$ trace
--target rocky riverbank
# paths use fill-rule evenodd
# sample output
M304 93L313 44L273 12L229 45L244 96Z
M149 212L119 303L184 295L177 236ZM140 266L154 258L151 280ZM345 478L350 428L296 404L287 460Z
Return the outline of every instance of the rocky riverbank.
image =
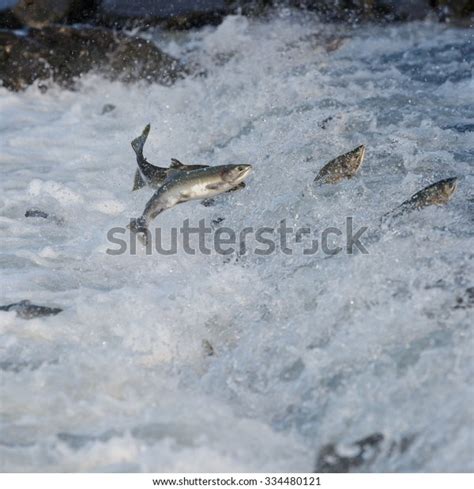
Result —
M5 87L12 90L21 90L37 80L51 80L67 88L72 88L75 80L83 74L93 70L99 70L108 78L132 82L142 80L169 85L186 73L185 68L175 59L164 53L151 42L140 38L128 36L101 28L83 28L79 29L66 26L48 26L41 29L30 29L27 36L9 31L0 32L0 77Z
M422 19L430 15L443 21L455 21L461 19L471 19L474 12L474 0L468 0L176 0L172 2L163 0L0 0L0 28L15 28L26 26L39 28L54 23L63 23L68 24L80 22L119 27L135 25L143 26L158 25L168 28L189 28L218 23L222 20L223 16L240 12L245 15L260 15L281 7L290 7L315 12L326 19L337 20L362 20L394 21Z
M51 0L0 0L0 83L10 90L21 90L38 80L51 80L71 89L79 76L92 70L101 71L106 77L131 82L142 80L170 84L185 74L186 70L180 62L164 53L152 42L118 32L131 28L145 29L155 25L165 29L183 29L219 24L225 16L239 12L248 16L270 15L279 8L288 7L306 10L326 21L385 22L430 18L470 25L474 9L474 0L281 0L178 0L171 3L164 0Z

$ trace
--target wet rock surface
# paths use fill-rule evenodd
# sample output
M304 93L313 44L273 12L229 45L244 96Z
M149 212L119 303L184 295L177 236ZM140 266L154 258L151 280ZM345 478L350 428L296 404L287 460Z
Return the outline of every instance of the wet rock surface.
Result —
M451 18L462 18L472 16L474 12L474 2L471 0L432 0L431 2L432 6L436 9L439 15L441 20L445 20Z
M21 23L14 15L12 9L16 2L16 0L0 0L0 29L4 28L11 29L18 29L22 27Z
M179 29L197 27L205 25L214 25L219 23L225 15L233 13L238 2L230 2L226 0L178 0L171 2L164 0L140 0L133 2L125 0L102 0L98 12L99 21L108 25L162 25L166 28Z
M90 17L93 13L98 4L98 0L18 0L12 8L13 15L24 25L38 28L58 22L75 22L84 20Z
M51 79L63 86L71 88L79 76L92 70L100 70L106 77L131 82L143 80L169 85L187 72L180 63L163 52L149 41L116 33L108 28L140 27L145 28L157 25L166 29L183 29L219 24L225 16L239 12L245 15L258 16L273 12L277 9L286 6L316 12L322 20L341 21L361 21L420 20L430 16L445 21L454 21L469 25L474 11L474 2L470 0L297 0L276 1L272 0L177 0L173 2L162 0L137 0L132 2L123 0L0 0L0 29L13 29L30 28L20 34L7 30L0 31L0 79L3 85L12 90L22 90L37 80ZM94 27L67 27L63 24L78 23ZM334 50L340 45L335 43Z
M0 0L0 27L15 28L26 26L39 28L56 23L68 24L82 22L110 27L146 27L158 25L167 29L186 29L219 24L226 15L240 12L244 15L257 16L264 15L283 7L307 10L318 14L323 20L382 21L420 20L430 16L446 21L470 18L474 12L474 2L470 0L193 0L176 0L172 2L164 0Z
M99 70L108 78L121 80L125 82L134 82L143 80L169 85L185 74L185 69L177 60L164 53L150 41L128 36L99 28L89 28L79 29L68 27L51 26L41 29L31 29L27 36L9 32L0 32L0 78L6 88L13 90L21 90L36 81L50 79L65 87L72 88L76 80L83 74L93 70Z
M11 28L32 27L39 28L56 23L70 23L90 21L95 15L98 6L101 0L0 0L0 28Z
M424 19L432 13L438 15L441 20L470 16L474 11L474 3L470 0L347 0L289 0L289 5L299 8L304 8L316 12L329 20L356 20L411 21Z

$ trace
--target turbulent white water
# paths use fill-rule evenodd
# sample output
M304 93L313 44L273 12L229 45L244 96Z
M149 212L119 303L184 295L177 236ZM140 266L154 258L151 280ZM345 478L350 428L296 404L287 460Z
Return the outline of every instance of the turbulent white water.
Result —
M84 78L78 91L28 89L24 94L0 89L0 159L2 170L0 202L1 267L1 305L28 299L37 304L63 307L62 314L27 321L10 312L0 312L0 469L13 471L312 471L319 449L327 443L352 441L379 431L389 443L414 434L414 441L406 451L385 454L361 471L474 471L472 305L465 290L473 286L473 124L474 96L472 31L424 23L385 27L337 28L290 17L255 23L239 17L228 17L221 26L158 41L169 53L198 66L203 75L191 77L170 88L110 83L93 74ZM130 192L136 162L129 143L150 121L152 128L145 152L150 162L166 166L172 156L188 163L250 163L255 167L244 190L220 197L213 208L190 202L163 214L153 223L165 231L189 218L193 224L222 217L236 232L247 226L309 225L320 231L331 225L345 230L346 217L353 217L355 227L368 226L372 237L368 255L287 255L279 251L267 257L250 254L228 260L217 254L108 256L106 232L140 213L152 191ZM379 217L428 184L451 175L460 177L458 190L449 204L404 216L392 228L378 229ZM367 144L366 158L358 176L321 194L308 186L324 162L360 144ZM65 219L63 224L23 215L32 206ZM339 49L327 52L325 47L338 33L348 37ZM202 340L212 343L214 356L207 356ZM102 115L103 104L115 104L116 110Z

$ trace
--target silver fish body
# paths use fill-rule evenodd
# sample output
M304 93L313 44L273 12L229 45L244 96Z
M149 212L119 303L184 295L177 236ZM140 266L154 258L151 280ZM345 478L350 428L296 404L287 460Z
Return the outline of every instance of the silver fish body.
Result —
M171 174L149 200L141 216L137 219L132 220L129 227L133 233L147 233L148 225L158 214L179 204L187 201L207 199L228 191L240 186L251 170L251 165L224 165L199 169L188 172L176 172Z
M353 150L337 157L326 164L319 172L314 181L315 182L321 184L334 184L339 182L344 179L352 178L358 171L361 165L365 155L365 146L361 145Z

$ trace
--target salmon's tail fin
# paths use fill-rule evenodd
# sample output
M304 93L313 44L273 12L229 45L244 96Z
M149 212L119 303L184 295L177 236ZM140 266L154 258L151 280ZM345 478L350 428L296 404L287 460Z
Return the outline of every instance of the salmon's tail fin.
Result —
M147 124L147 125L144 129L141 135L134 139L131 143L131 145L137 156L138 157L143 157L143 149L151 128L151 124Z

